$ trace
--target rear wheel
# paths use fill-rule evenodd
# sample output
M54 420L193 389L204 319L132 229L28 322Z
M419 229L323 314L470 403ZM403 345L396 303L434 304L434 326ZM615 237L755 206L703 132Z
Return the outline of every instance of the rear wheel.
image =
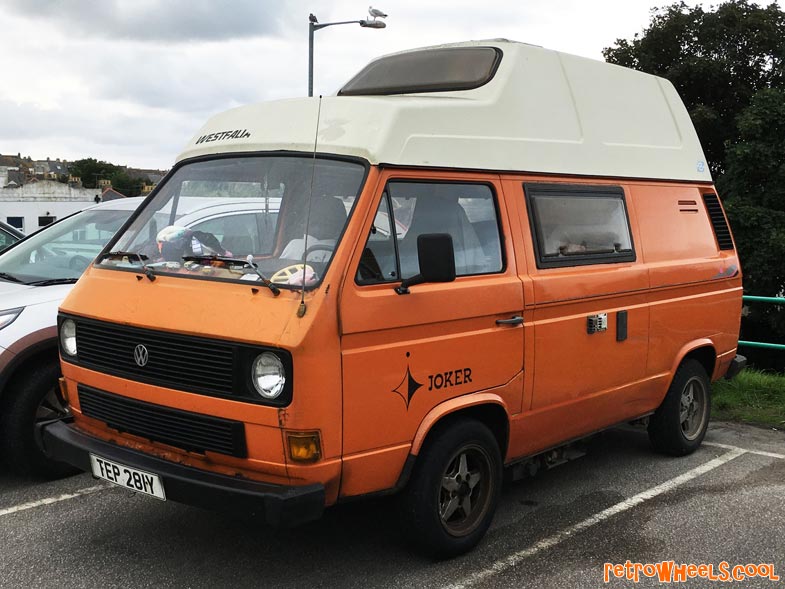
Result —
M692 453L700 446L707 430L709 421L711 401L710 394L710 382L705 370L699 362L693 359L688 359L683 362L676 372L675 376L663 402L649 421L648 432L651 443L657 451L676 456L680 456Z
M69 465L49 459L36 443L34 432L36 423L59 418L68 415L68 408L60 393L58 382L60 374L59 364L55 361L45 361L39 366L16 375L6 388L0 421L2 428L0 435L3 459L12 470L21 475L52 479L74 474L77 470Z
M437 558L447 558L467 552L479 543L490 525L498 502L502 477L502 462L497 442L490 430L480 422L469 419L461 419L453 422L437 433L435 438L429 441L420 454L410 481L401 498L403 529L410 542L421 552Z

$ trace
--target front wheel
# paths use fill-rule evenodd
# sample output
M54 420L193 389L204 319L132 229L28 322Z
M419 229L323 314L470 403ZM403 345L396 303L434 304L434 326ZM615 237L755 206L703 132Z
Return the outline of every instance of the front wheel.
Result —
M708 427L711 403L710 390L710 382L705 370L699 362L693 359L688 359L679 366L664 400L649 421L648 432L651 443L657 451L676 456L682 456L694 452L701 444Z
M419 456L411 479L401 498L402 522L406 536L419 551L437 558L447 558L467 552L479 543L489 527L496 509L502 480L502 460L497 442L490 430L480 422L469 419L460 419L451 423L426 444Z

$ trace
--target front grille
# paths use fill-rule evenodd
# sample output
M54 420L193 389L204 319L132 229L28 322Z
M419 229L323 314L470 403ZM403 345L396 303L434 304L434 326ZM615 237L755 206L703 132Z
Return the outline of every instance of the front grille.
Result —
M106 423L111 428L189 451L202 453L210 451L242 458L247 456L244 426L241 422L174 409L115 395L82 385L78 385L78 393L81 410L84 415Z
M71 357L61 348L62 360L103 373L129 380L177 390L261 405L283 407L291 404L293 387L293 369L291 353L283 349L129 326L80 317L61 314L58 319L58 327L66 320L75 321L78 355ZM284 390L276 399L263 399L254 388L251 368L255 359L263 352L274 353L283 364L285 376Z
M78 360L79 364L105 373L126 376L138 381L162 385L181 390L223 395L231 395L233 391L234 348L230 343L163 332L79 319L77 325ZM135 350L138 345L143 345L147 351L147 363L140 367L135 360Z

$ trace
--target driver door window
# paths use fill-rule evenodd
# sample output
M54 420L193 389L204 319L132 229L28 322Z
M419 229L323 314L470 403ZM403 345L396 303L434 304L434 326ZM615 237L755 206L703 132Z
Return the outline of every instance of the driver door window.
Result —
M389 195L385 192L378 209L360 260L356 280L358 284L372 284L398 280L399 274L397 263L395 237L393 230L393 217L390 205Z
M474 183L391 181L388 185L379 206L361 258L356 279L357 284L370 284L396 281L419 274L417 239L419 235L433 233L449 233L454 241L456 276L465 276L501 272L503 268L500 236L494 194L489 185Z

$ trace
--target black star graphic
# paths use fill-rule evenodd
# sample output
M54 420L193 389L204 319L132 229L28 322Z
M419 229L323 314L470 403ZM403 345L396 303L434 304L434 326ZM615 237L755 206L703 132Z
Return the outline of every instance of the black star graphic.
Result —
M406 404L407 409L412 398L416 391L423 385L415 380L412 375L408 366L407 367L406 374L401 382L394 390L394 392L400 395Z

